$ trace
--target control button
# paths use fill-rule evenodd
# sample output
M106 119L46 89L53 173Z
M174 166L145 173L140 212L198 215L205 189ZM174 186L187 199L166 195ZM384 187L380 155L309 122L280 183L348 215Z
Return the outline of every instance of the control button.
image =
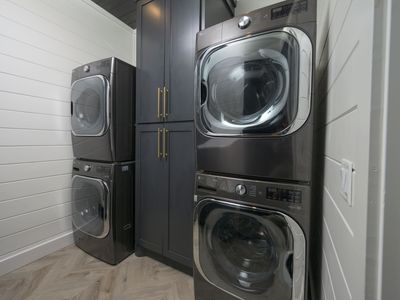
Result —
M84 167L84 171L87 172L89 172L91 170L91 166L89 165L85 165Z
M267 198L268 200L272 200L281 201L280 194L280 190L276 188L268 187L266 193Z
M246 195L246 187L244 185L240 184L238 184L235 189L235 191L238 195L243 196L245 193Z
M90 70L90 66L89 65L85 65L84 68L84 72L89 72Z
M246 29L251 23L251 18L247 16L242 16L244 17L241 17L239 21L238 26L241 29Z

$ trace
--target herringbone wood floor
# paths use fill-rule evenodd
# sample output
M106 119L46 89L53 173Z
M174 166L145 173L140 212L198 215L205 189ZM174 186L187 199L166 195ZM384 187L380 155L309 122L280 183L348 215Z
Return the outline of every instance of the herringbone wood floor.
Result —
M193 281L191 277L154 260L147 257L138 258L134 254L116 266L110 266L88 255L74 246L69 246L6 275L0 277L0 300L65 300L69 299L80 300L160 300L193 300Z

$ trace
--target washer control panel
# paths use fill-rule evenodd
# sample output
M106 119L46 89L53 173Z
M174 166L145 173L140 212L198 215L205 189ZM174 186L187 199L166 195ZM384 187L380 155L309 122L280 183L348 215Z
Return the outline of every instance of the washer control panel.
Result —
M196 177L196 197L208 197L217 196L228 199L236 200L280 207L293 210L302 210L304 205L308 205L310 201L310 186L306 185L275 182L265 181L251 180L213 175L202 173L198 173Z
M266 199L270 200L279 201L283 201L291 203L302 203L302 192L301 190L291 189L285 189L273 187L267 187L266 190Z

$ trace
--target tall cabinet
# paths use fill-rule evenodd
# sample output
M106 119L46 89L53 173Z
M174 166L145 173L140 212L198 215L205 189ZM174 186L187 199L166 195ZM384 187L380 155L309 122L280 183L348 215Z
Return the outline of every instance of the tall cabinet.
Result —
M194 122L194 79L195 45L196 34L200 26L200 0L140 0L138 4L137 43L137 84L136 175L136 248L139 255L153 253L186 267L192 268L192 217L195 165Z

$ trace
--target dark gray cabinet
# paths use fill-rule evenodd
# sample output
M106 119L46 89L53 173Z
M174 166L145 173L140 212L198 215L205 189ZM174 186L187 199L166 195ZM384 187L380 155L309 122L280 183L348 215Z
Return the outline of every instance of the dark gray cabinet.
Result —
M165 0L144 0L138 2L137 11L138 9L137 46L137 90L136 119L138 123L152 123L162 121L161 110L162 100L161 90L164 86L164 66L165 40Z
M166 220L165 212L168 208L168 204L166 200L168 193L168 187L166 179L168 178L168 165L166 160L161 159L161 134L159 125L138 126L137 130L136 141L136 203L136 239L138 244L145 248L157 253L162 254L163 250L163 238L166 233L164 231Z
M200 27L200 0L142 0L138 2L137 45L137 64L138 68L137 81L137 123L145 123L188 121L193 120L195 51L196 35Z
M136 203L136 243L139 250L145 249L159 254L188 267L192 268L192 215L195 166L195 151L193 122L183 122L179 123L150 124L137 125L137 140Z

